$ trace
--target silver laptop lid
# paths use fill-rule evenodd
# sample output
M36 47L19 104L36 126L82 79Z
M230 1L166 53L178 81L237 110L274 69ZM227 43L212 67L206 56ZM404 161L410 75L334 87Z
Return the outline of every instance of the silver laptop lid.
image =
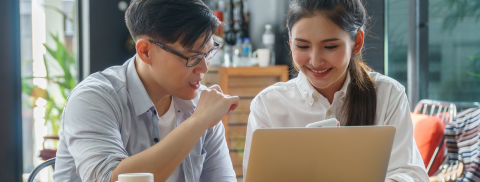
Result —
M395 134L395 126L357 126L353 127L313 128L282 128L260 129L256 130L253 135L250 154L245 182L265 182L269 181L276 182L286 181L290 182L295 181L356 181L383 182L385 179L389 160Z

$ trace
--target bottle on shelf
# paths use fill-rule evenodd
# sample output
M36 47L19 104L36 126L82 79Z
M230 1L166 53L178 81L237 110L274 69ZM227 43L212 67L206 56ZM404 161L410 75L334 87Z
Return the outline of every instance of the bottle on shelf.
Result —
M234 67L238 66L242 64L241 61L242 55L243 57L242 48L242 40L241 38L237 38L236 43L234 47L233 64Z
M243 40L242 52L243 52L242 62L244 65L245 66L251 66L252 50L252 46L249 38L247 37L246 36Z
M265 27L265 31L262 37L262 41L266 48L270 50L270 58L269 65L275 65L275 49L274 51L275 43L275 36L272 30L272 26L270 24L266 24Z

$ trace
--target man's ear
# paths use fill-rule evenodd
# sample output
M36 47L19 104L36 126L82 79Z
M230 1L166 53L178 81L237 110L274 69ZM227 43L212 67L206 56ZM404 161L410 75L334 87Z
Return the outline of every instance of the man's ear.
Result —
M360 29L357 31L357 35L355 39L354 45L352 49L352 53L355 54L356 54L360 53L362 48L363 48L364 42L364 31Z
M136 43L136 49L137 55L141 60L143 62L149 65L151 65L152 61L152 55L154 48L147 38L140 38Z

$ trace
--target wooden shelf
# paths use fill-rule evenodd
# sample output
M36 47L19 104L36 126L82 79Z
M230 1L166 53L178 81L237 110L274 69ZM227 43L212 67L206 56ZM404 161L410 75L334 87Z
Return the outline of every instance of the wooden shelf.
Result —
M240 97L240 103L236 110L231 112L221 120L225 127L225 137L230 151L230 155L237 177L242 177L242 173L243 151L245 143L247 123L250 110L250 103L257 94L265 88L278 82L284 82L288 81L288 66L284 65L276 65L278 66L260 67L210 67L208 72L202 81L202 83L208 87L214 84L219 84L223 92L230 95L235 95Z

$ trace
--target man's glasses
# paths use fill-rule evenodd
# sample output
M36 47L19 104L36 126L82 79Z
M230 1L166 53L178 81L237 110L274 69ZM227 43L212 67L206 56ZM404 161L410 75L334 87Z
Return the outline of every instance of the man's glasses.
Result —
M205 61L208 61L214 57L218 50L220 46L218 43L214 42L214 46L209 52L195 55L188 57L183 54L176 51L172 48L170 47L155 41L151 40L149 40L150 42L155 44L166 51L176 55L186 60L187 60L186 65L188 67L192 67L196 65L204 58L205 58Z

